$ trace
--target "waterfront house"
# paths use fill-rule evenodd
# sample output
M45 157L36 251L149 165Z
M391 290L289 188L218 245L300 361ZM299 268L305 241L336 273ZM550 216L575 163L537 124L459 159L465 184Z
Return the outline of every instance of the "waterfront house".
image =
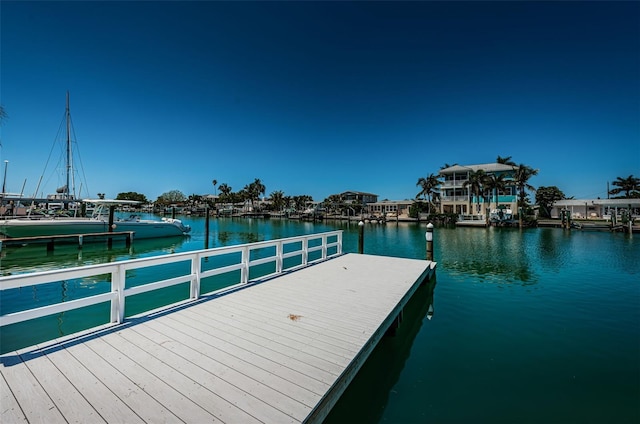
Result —
M440 174L442 181L440 188L440 213L453 213L461 215L482 215L488 207L494 209L501 208L517 211L517 191L514 179L515 171L515 166L498 163L487 163L489 164L465 165L456 165L441 169ZM470 174L482 169L487 175L503 175L506 182L506 188L496 193L484 193L478 198L473 193L470 186L465 186Z
M368 203L366 207L366 213L369 215L373 215L378 217L395 218L409 218L409 210L415 201L416 200L385 200L377 202Z
M351 203L359 203L363 205L363 206L368 204L377 202L378 198L377 194L355 191L346 191L338 195L343 202L348 204Z
M559 219L561 216L561 211L566 210L570 211L572 219L598 219L611 220L614 215L619 222L623 215L629 216L630 215L635 219L640 218L640 199L627 199L615 198L613 199L565 199L555 202L551 209L550 214L551 218Z

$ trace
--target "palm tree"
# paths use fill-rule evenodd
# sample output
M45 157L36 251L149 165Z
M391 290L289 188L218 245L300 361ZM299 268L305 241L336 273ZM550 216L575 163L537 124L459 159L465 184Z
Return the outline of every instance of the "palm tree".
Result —
M339 206L342 202L340 196L336 194L331 195L325 199L324 203L328 204L327 205L328 211L331 213L336 213L339 207Z
M624 196L618 196L618 198L636 198L640 197L640 178L633 177L633 175L629 175L627 178L617 177L616 181L611 184L617 187L609 191L609 193L614 195L619 194L625 192Z
M492 173L487 175L484 182L484 186L486 190L490 192L490 196L489 207L491 207L491 203L495 200L496 208L498 207L498 197L500 192L505 190L506 186L505 174L501 174L497 175Z
M221 193L220 198L223 203L229 202L230 198L230 194L232 193L232 187L225 183L223 183L218 187Z
M516 166L516 163L511 160L512 157L510 156L502 157L498 155L496 161L497 163L502 164L513 166Z
M216 188L217 184L218 183L216 179L214 179L213 178L212 183L214 187L214 195L217 196L217 192Z
M294 206L297 212L302 211L306 209L308 203L313 201L312 197L308 195L300 195L296 196L293 196L292 200L294 204Z
M483 190L484 181L486 177L485 171L481 169L469 172L468 180L464 182L463 187L469 187L469 193L475 195L477 204L479 209L480 198L482 194ZM471 194L469 197L469 210L471 210Z
M284 192L282 191L275 191L270 194L270 197L274 208L277 212L281 212L284 205Z
M5 120L6 120L8 116L6 112L6 111L2 105L0 105L0 126L2 125Z
M415 185L421 187L421 191L416 195L416 198L423 196L425 200L428 200L428 208L427 213L430 214L430 210L432 195L436 193L440 183L437 175L431 174L427 177L420 177Z
M246 186L245 186L244 190L247 196L247 200L250 200L252 208L255 201L259 200L261 194L265 194L266 188L262 183L260 179L256 178L253 182Z
M291 206L293 202L292 197L290 196L283 196L283 201L284 207L285 209L289 209Z
M538 174L538 170L523 164L521 164L513 168L515 172L514 180L518 193L518 205L520 210L518 211L519 223L519 227L522 228L523 226L522 216L524 212L524 208L526 205L526 194L525 190L535 191L535 187L531 186L528 182L530 178Z

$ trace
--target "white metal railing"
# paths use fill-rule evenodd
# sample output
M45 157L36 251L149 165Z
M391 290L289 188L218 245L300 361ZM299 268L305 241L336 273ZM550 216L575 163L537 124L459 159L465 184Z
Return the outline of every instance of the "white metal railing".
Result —
M249 275L251 267L275 262L275 272L259 276L260 280L270 277L342 254L342 230L246 244L123 261L106 264L84 266L74 268L0 277L0 291L57 282L73 279L110 275L111 285L110 292L17 312L0 315L0 327L109 301L111 305L110 319L112 323L121 323L125 316L125 301L126 297L184 283L190 282L190 299L195 300L201 296L201 281L205 278L240 270L240 281L206 294L232 289L250 282ZM190 261L190 271L184 275L127 288L127 271L135 270L186 261ZM212 269L203 269L203 259L236 253L240 253L240 262ZM255 251L275 248L275 254L266 257L251 259L251 253ZM300 264L284 268L284 259L300 256ZM296 248L295 244L300 244L300 248L285 253L285 246ZM310 253L320 252L319 257L310 260Z

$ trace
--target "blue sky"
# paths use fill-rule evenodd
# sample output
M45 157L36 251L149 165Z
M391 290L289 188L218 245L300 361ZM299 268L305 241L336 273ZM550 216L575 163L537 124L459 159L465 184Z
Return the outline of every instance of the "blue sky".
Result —
M494 162L498 154L539 169L539 174L530 181L535 187L556 185L568 196L583 198L606 197L606 184L621 176L640 176L640 2L58 2L0 2L0 101L8 115L1 129L1 161L8 160L7 191L33 194L42 175L39 193L49 194L65 182L57 167L59 146L52 152L64 113L66 90L70 92L75 141L82 168L76 180L76 191L82 182L83 197L134 191L154 200L165 191L180 190L186 195L214 193L213 178L237 191L259 177L269 193L280 189L287 195L309 194L317 201L346 190L367 191L392 200L415 198L417 178L437 173L445 163L465 165Z

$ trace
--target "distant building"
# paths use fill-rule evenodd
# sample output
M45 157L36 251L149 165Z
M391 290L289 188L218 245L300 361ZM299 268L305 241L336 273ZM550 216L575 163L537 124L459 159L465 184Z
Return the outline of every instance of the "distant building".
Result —
M560 218L562 210L569 210L573 219L600 219L611 220L613 215L619 220L623 214L630 215L635 218L640 217L640 199L624 199L617 198L613 199L565 199L556 201L551 209L550 214L551 218Z
M394 218L397 217L409 217L409 208L416 200L403 200L397 201L384 200L379 202L367 203L366 210L367 214L382 217Z
M497 163L469 165L456 165L440 170L443 181L440 187L440 213L467 214L484 214L487 208L496 209L500 207L517 211L517 192L514 180L515 172L515 166ZM471 187L464 184L469 180L469 173L482 170L489 175L505 175L506 188L495 195L488 193L478 199L471 191Z
M378 199L378 195L370 193L355 191L346 191L338 195L343 202L348 203L361 203L362 205L366 205L370 203L375 203Z

